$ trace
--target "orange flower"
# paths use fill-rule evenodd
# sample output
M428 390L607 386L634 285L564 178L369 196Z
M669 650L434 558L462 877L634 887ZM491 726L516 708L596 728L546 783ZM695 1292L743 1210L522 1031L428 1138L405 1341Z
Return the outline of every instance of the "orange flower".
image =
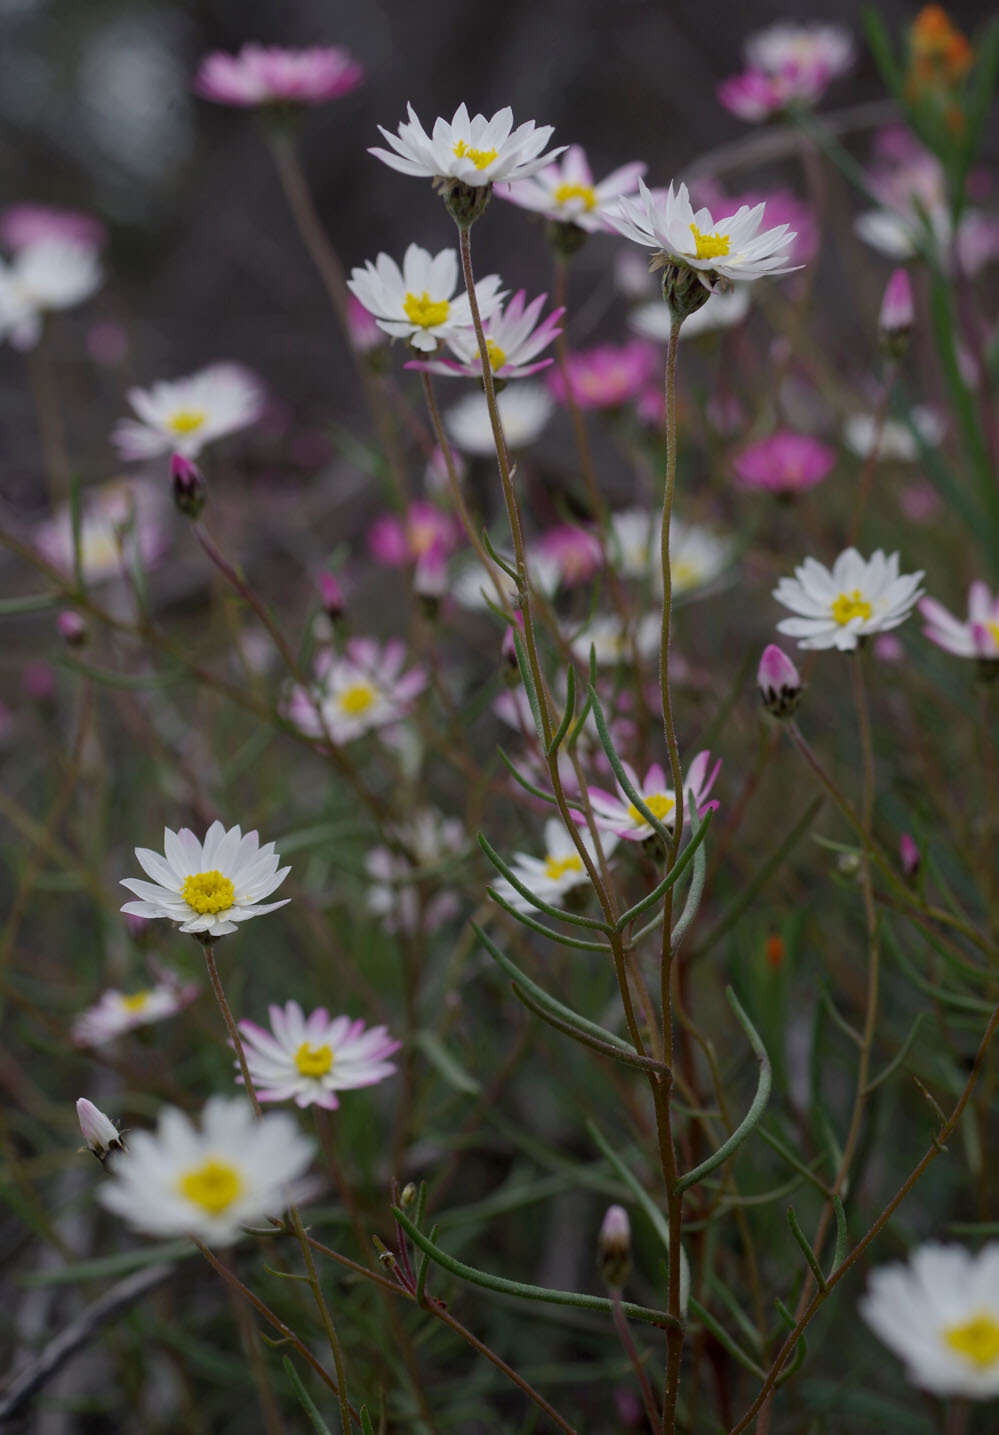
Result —
M953 25L946 11L940 5L927 5L919 13L910 30L911 62L909 80L911 88L919 88L953 85L964 76L973 62L974 54L968 38Z
M778 933L773 933L767 937L765 945L765 955L768 966L775 970L781 968L786 956L786 945L782 937Z

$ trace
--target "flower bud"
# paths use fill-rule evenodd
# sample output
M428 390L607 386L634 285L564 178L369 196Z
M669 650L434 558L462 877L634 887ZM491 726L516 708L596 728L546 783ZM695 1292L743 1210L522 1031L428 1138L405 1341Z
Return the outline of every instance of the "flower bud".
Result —
M624 1208L618 1205L611 1205L606 1211L598 1237L598 1264L602 1277L609 1288L618 1291L624 1286L631 1268L631 1235L629 1218Z
M433 541L419 557L414 570L414 590L429 618L436 617L446 586L447 569L445 547L438 541Z
M112 1151L119 1151L124 1149L122 1138L113 1122L87 1098L79 1098L76 1103L76 1111L82 1135L86 1145L103 1164Z
M319 573L317 582L322 603L325 612L331 621L335 622L342 617L345 607L345 596L341 582L334 574L327 570L323 570Z
M899 842L899 853L902 869L907 878L913 878L917 875L921 862L921 855L918 847L911 835L907 833L902 833Z
M900 267L892 272L885 290L879 318L879 337L883 351L893 356L899 356L907 348L914 321L914 309L911 282L907 271Z
M469 185L459 180L448 179L443 181L440 188L446 207L460 230L466 230L481 216L489 202L492 192L492 184L476 185Z
M73 610L67 609L60 613L57 620L58 633L69 647L80 647L86 643L88 634L85 622L79 614Z
M400 1194L400 1204L403 1209L409 1209L417 1199L418 1193L416 1185L412 1182L408 1182L403 1188Z
M195 519L200 515L207 497L205 484L198 466L177 452L171 456L171 473L175 506L180 512L191 519Z
M564 260L569 259L579 251L587 241L588 234L582 227L574 223L558 220L550 220L546 226L546 237L550 247L557 256Z
M761 699L768 712L778 719L789 719L799 706L802 690L802 682L795 664L776 644L769 644L763 652L759 666L757 680Z
M662 297L668 305L675 320L683 321L704 306L711 295L711 286L721 287L718 277L712 270L704 273L687 265L667 259L662 272Z

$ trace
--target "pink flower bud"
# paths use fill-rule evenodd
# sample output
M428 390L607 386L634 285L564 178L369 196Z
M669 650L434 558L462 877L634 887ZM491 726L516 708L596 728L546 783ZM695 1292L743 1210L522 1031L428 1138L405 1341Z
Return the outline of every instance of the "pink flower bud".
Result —
M323 607L328 617L335 622L342 616L345 608L345 596L342 585L338 577L326 569L318 574L318 586Z
M884 293L879 320L879 328L883 334L895 334L901 331L910 331L914 322L914 310L913 297L910 279L907 271L901 267L894 270L890 277Z
M612 1290L620 1290L626 1282L631 1267L631 1239L630 1222L626 1211L620 1205L611 1205L606 1211L598 1237L598 1262L603 1279Z
M445 591L447 574L446 561L446 552L443 544L435 541L418 557L414 573L414 591L422 599L438 603Z
M179 453L173 453L170 467L173 486L174 502L179 511L189 518L196 519L204 507L207 495L204 480L197 465Z
M57 620L57 629L63 640L71 647L78 647L84 645L87 639L87 628L81 616L70 608L60 613Z
M795 664L777 645L769 644L763 652L759 666L757 680L761 698L768 712L780 719L790 718L798 707L802 691L802 682Z
M904 832L899 839L899 852L902 869L907 877L912 878L917 874L921 863L921 855L919 849L910 834Z
M501 650L503 658L512 669L516 670L518 665L516 649L514 628L508 625L504 631ZM522 614L518 610L514 615L516 622L517 628L522 634L524 625Z
M111 1151L123 1150L123 1144L119 1133L115 1125L99 1108L86 1098L79 1098L76 1103L76 1111L83 1139L90 1150L103 1163Z

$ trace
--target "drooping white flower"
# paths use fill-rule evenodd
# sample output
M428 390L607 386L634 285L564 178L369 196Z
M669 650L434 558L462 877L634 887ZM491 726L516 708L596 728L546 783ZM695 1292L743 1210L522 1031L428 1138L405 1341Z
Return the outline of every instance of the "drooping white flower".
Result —
M681 338L689 338L718 329L732 327L742 322L748 313L750 305L750 293L748 284L737 284L728 291L711 294L706 303L686 318L680 331ZM672 322L672 314L668 304L660 300L641 305L628 315L629 326L643 337L663 344L668 339Z
M25 350L34 347L40 337L43 319L47 312L70 308L83 301L96 291L103 279L100 262L93 246L58 237L45 237L20 247L9 264L0 260L0 340L8 338L15 348Z
M515 853L507 864L521 882L542 900L550 904L556 904L575 889L590 882L589 875L573 839L557 818L551 818L544 825L544 856L539 858L525 853ZM535 910L507 879L500 877L490 885L515 910L527 912ZM612 853L617 843L615 833L601 833L601 845L605 858ZM595 861L595 849L591 833L584 831L579 834L586 850Z
M654 829L618 782L615 794L594 786L587 789L595 820L599 826L628 841L643 841L655 835ZM629 780L653 815L668 828L673 829L677 805L677 796L662 764L652 764L641 781L634 769L623 763ZM707 750L699 752L691 763L683 782L682 810L687 814L691 806L701 816L718 803L708 803L707 799L721 766L720 759L711 767L711 755Z
M621 196L634 194L638 180L644 175L647 167L644 163L634 162L618 168L599 183L595 183L585 152L580 146L570 146L560 161L550 164L530 178L498 186L496 194L521 207L543 215L550 220L573 224L590 233L608 230L607 211Z
M906 1363L908 1377L914 1384L940 1395L988 1399L999 1397L999 1243L991 1242L975 1254L957 1246L928 1243L915 1250L907 1264L895 1263L872 1271L859 1307L860 1315L883 1342Z
M289 718L312 737L328 737L337 744L351 741L370 731L398 722L407 715L414 698L426 687L426 672L418 666L403 672L406 656L405 645L399 640L393 640L382 646L370 638L357 637L350 640L342 657L326 649L316 663L315 681L309 692L299 686L293 690L289 704Z
M215 937L236 931L239 923L286 905L290 898L262 905L262 901L280 886L291 867L278 868L279 858L273 842L260 846L258 832L243 833L239 825L227 830L218 819L209 828L203 843L187 827L175 832L168 828L164 831L164 856L143 848L135 849L135 856L152 881L125 878L121 883L139 899L125 904L121 911L148 918L165 918L177 924L182 932Z
M537 358L560 332L559 321L564 313L564 308L555 309L542 321L538 323L547 295L539 295L527 306L525 290L514 295L504 309L497 308L483 323L490 366L495 378L504 380L527 377L549 366L553 358ZM411 360L405 367L448 376L480 378L482 372L477 339L473 328L464 327L446 335L446 341L456 359Z
M497 402L508 447L512 450L525 448L535 441L549 421L555 403L544 385L525 382L509 388L497 395ZM484 455L494 453L493 436L485 394L469 393L444 414L445 427L454 443L467 454Z
M627 238L658 253L665 262L680 264L707 275L711 272L737 282L789 272L798 267L789 263L788 250L796 236L785 223L771 230L761 230L766 204L740 207L733 215L715 221L707 208L693 209L685 183L674 190L672 183L664 193L654 193L640 180L638 199L620 198L616 211L608 212L608 220Z
M919 458L920 447L916 434L929 447L939 445L944 433L944 426L939 414L926 406L916 406L911 410L910 417L915 434L905 422L888 418L882 423L878 438L878 422L874 415L865 413L850 415L844 423L843 436L845 444L860 458L867 458L871 453L877 440L878 457L884 460L912 462Z
M337 1091L376 1084L397 1069L388 1059L401 1045L389 1035L385 1026L366 1028L364 1022L343 1015L332 1019L325 1008L317 1008L307 1018L298 1002L290 1000L284 1006L270 1005L270 1031L248 1020L239 1022L251 1081L261 1102L293 1100L298 1107L316 1105L331 1110L338 1108Z
M227 1245L238 1239L242 1228L281 1214L293 1197L289 1187L303 1175L312 1158L313 1146L287 1113L270 1113L257 1120L247 1099L215 1096L205 1104L199 1127L175 1107L162 1110L155 1133L139 1131L129 1135L128 1149L109 1158L110 1179L98 1189L97 1200L141 1232L161 1237L190 1236L212 1245Z
M375 261L353 270L347 287L374 317L380 328L393 337L407 339L418 351L433 352L441 340L450 341L457 334L473 325L467 292L454 297L459 281L458 253L452 249L441 250L435 257L415 243L406 249L401 269L386 253L380 253ZM494 274L477 281L475 289L481 317L488 317L498 308L504 295L499 276Z
M777 631L798 638L801 648L854 650L862 637L896 628L908 617L921 592L922 571L900 576L898 552L887 556L879 549L867 561L852 546L839 555L831 571L810 556L796 569L794 578L783 577L772 595L796 615L778 622Z
M164 980L129 993L113 989L106 990L97 1003L80 1014L73 1023L72 1034L75 1043L82 1046L100 1046L135 1028L164 1020L181 1010L193 1000L199 990L192 984L183 985L173 980Z
M454 179L472 187L526 178L549 164L565 147L542 153L553 132L553 126L538 126L532 120L513 128L513 111L507 106L487 120L481 113L471 117L464 102L456 110L450 122L438 117L429 136L424 130L411 104L407 106L409 119L401 123L394 134L379 126L379 130L392 149L373 148L368 151L391 167L405 174L437 180Z
M184 378L158 382L148 389L132 388L126 397L138 417L119 420L110 438L120 454L126 461L150 458L166 452L177 452L188 458L195 458L208 443L252 425L260 418L265 402L260 381L247 369L237 363L219 362Z

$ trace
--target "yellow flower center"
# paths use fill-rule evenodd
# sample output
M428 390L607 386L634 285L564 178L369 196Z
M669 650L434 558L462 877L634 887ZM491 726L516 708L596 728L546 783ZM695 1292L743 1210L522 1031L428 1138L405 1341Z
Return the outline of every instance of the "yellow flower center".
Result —
M133 1013L141 1011L148 1003L150 996L149 990L141 990L131 994L121 996L121 1006L127 1011Z
M451 304L446 299L432 300L426 289L418 297L409 291L406 295L403 304L403 308L410 322L419 327L428 328L442 324L447 318Z
M233 882L216 869L205 872L186 876L180 892L187 904L201 915L218 913L232 907L235 895Z
M483 170L497 158L497 149L483 150L467 147L465 140L458 140L453 147L453 152L456 157L469 159L478 170Z
M359 716L368 710L376 700L377 694L375 689L370 684L362 683L357 683L345 689L341 694L339 700L341 709L347 714L353 716Z
M200 1207L211 1215L218 1215L227 1209L239 1196L243 1189L243 1180L238 1170L227 1162L210 1158L183 1174L177 1184L180 1193L193 1204Z
M166 426L173 432L179 435L189 434L197 430L205 423L207 416L203 410L189 409L176 410L168 419Z
M988 620L984 625L997 647L999 649L999 622Z
M494 372L503 367L507 360L506 352L491 339L486 339L486 348L490 363L491 368Z
M730 236L718 233L710 234L702 233L692 222L690 226L693 235L696 249L696 257L700 259L711 259L727 256L730 252Z
M299 1073L304 1076L315 1078L325 1075L331 1068L333 1061L333 1053L330 1045L313 1046L307 1042L303 1042L296 1051L294 1060Z
M980 1313L962 1324L946 1328L943 1332L945 1343L979 1369L985 1369L999 1361L999 1324L993 1316L987 1313Z
M555 189L553 197L557 205L563 205L574 199L582 200L586 212L594 209L598 203L597 194L592 186L576 183L563 183Z
M832 615L837 624L844 626L853 619L858 617L865 621L870 619L872 612L871 604L862 597L860 590L855 588L851 593L841 593L832 604Z
M659 821L663 821L669 817L675 807L675 799L670 795L663 793L643 795L643 800L645 805ZM633 802L628 808L628 815L636 825L644 825L648 821Z
M582 860L578 854L574 853L562 858L557 858L553 856L547 856L545 862L545 874L551 881L557 881L567 873L572 872L582 872L583 868Z
M689 589L694 586L700 581L701 571L697 565L690 560L681 559L671 566L672 587L677 590Z

